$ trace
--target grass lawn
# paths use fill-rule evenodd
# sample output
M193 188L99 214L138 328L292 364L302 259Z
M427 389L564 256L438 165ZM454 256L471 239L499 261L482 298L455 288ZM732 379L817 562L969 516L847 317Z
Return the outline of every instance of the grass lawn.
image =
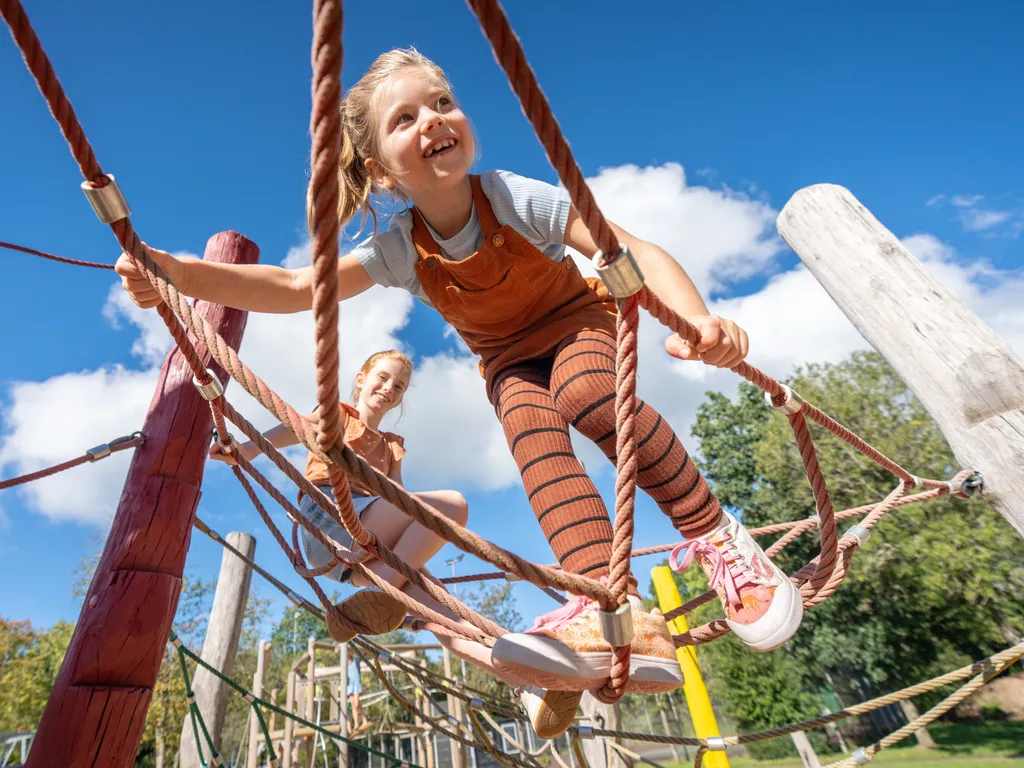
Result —
M882 751L875 756L869 765L904 766L911 768L1024 768L1024 722L994 722L969 724L942 724L931 726L929 730L938 746L929 750L918 748L912 736L899 744ZM798 758L759 761L743 757L730 757L730 768L803 768ZM820 754L819 758L823 766L846 757L840 754Z

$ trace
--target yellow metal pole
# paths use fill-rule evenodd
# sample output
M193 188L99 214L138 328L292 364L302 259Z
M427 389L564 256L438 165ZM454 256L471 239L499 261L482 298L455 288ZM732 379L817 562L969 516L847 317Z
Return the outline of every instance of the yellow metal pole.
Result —
M721 736L698 664L694 646L676 648L677 659L684 676L683 690L694 727L695 733L698 738ZM666 614L682 605L681 597L669 566L656 566L651 573L661 611ZM726 753L721 751L710 751L705 754L703 761L705 768L730 768ZM685 616L680 616L667 623L672 634L684 634L689 628Z

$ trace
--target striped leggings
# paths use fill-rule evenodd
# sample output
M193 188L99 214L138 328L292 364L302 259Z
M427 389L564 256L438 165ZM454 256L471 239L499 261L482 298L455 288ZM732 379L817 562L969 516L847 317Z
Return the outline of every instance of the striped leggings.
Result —
M494 386L494 402L533 511L561 567L568 571L598 579L608 573L613 528L606 508L596 488L573 451L569 431L570 425L596 444L614 464L616 444L615 423L615 341L606 334L583 331L564 340L551 357L517 364L501 372ZM670 518L675 528L687 538L713 529L722 517L719 503L669 424L649 405L637 398L638 487L646 492Z

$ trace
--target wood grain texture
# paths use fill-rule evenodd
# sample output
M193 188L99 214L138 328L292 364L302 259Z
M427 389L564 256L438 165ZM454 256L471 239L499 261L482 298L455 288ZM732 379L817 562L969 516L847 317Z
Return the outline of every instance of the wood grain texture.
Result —
M781 211L777 225L782 236L867 341L889 362L938 424L961 467L982 473L984 496L1016 530L1024 537L1024 367L1006 342L957 297L949 287L939 282L849 191L839 186L823 184L800 189Z
M165 359L142 431L147 439L133 457L105 547L91 583L69 647L40 722L26 768L62 766L69 768L127 768L133 764L145 723L146 714L176 609L213 424L209 406L194 386L192 372L175 349ZM203 260L230 263L256 263L260 254L255 244L235 232L222 232L209 240ZM199 301L195 307L235 350L241 342L247 313ZM227 375L218 366L207 363L223 383Z

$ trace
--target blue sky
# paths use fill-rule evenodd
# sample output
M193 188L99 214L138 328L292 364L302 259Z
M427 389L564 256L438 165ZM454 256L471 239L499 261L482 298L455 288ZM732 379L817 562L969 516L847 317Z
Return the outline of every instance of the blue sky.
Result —
M1007 287L1019 285L1024 257L1020 150L1024 54L1015 38L1024 10L1009 3L935 3L787 4L646 3L635 12L609 2L573 3L509 2L510 18L579 162L613 219L668 248L689 269L688 255L714 299L778 339L773 313L785 311L779 286L799 287L798 259L775 237L772 218L796 189L825 180L847 187L942 276L962 284L966 299L1021 351L1024 323ZM241 231L260 245L264 264L299 256L304 239L304 191L308 173L311 14L305 6L254 11L252 3L184 1L171 6L118 2L89 6L38 0L25 6L105 170L117 176L134 210L133 223L145 241L167 250L201 253L207 237L225 228ZM146 372L162 355L157 338L111 298L112 276L3 252L0 367L0 478L61 460L134 428L125 418L148 399ZM452 386L480 387L452 373L467 370L465 356L435 315L392 291L374 290L394 315L380 333L410 350L426 371L396 431L414 430L406 474L419 488L458 487L470 499L472 529L538 561L551 561L519 485L452 446L475 426L494 431L481 402L462 410ZM555 183L556 179L471 13L463 3L431 4L394 0L383 18L376 5L346 4L344 83L350 85L379 52L414 44L448 71L480 137L483 168L503 168ZM76 166L9 37L0 35L0 150L7 182L0 187L0 239L83 259L114 262L118 247L83 199ZM70 572L104 532L105 509L61 515L61 498L115 500L123 470L85 479L97 464L70 473L44 498L16 490L0 493L0 615L45 625L78 616ZM258 538L257 559L308 595L226 471L215 466L207 475L199 513L220 531L248 530ZM648 391L681 400L670 407L682 435L705 388L735 388L735 380L674 369L654 360ZM838 319L820 342L789 351L754 344L750 360L781 377L800 361L838 358L863 342ZM309 406L312 356L284 363L269 358L260 373L297 393L295 407ZM671 541L674 533L651 505L641 499L637 545ZM196 534L187 571L211 580L220 561L217 546ZM518 586L520 609L526 619L553 605L527 586ZM460 423L441 439L423 414L433 404ZM341 358L354 366L360 340L343 336ZM652 214L677 206L692 230ZM293 326L265 324L260 332L280 343ZM598 483L610 503L613 479L605 468ZM438 571L455 550L448 545L431 565ZM357 323L374 321L366 305L359 305ZM124 389L103 389L114 379L134 381ZM15 452L25 449L36 464L21 465ZM637 562L643 586L651 561ZM130 389L135 406L116 400ZM466 561L459 572L485 569Z

